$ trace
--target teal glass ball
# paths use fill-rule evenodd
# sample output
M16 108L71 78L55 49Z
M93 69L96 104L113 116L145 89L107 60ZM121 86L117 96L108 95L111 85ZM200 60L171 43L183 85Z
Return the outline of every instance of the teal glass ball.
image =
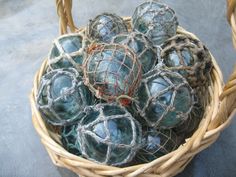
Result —
M137 112L140 116L146 123L149 127L164 128L173 128L187 119L192 109L194 102L194 96L193 91L187 82L180 74L166 70L162 69L155 69L144 75L142 80L141 85L137 91L136 98L137 96L137 101L134 102L133 105Z
M162 50L161 53L161 57L163 61L164 64L170 69L179 73L186 78L192 88L194 89L198 87L203 87L207 85L208 85L210 78L210 73L213 65L212 62L211 56L209 50L204 46L202 42L189 36L185 35L179 34L168 40L161 46Z
M118 16L115 14L106 13L102 13L94 18L93 20L90 20L87 31L88 37L98 42L102 42L107 43L111 42L112 38L113 37L117 35L117 34L129 32L126 25L122 18Z
M132 160L141 144L141 138L142 133L141 126L131 115L125 108L116 104L98 104L98 105L87 107L85 111L85 115L82 120L78 125L77 132L78 133L77 137L80 144L82 155L89 160L104 164L116 166L124 165Z
M152 40L153 44L157 46L161 44L169 38L175 35L177 30L178 25L178 21L176 16L174 10L167 6L167 5L157 1L153 0L152 1L148 0L150 1L145 2L137 7L132 17L132 24L133 30L138 31L145 34L146 35Z
M74 33L70 34L62 35L53 41L53 46L49 53L48 61L49 65L49 67L52 71L53 69L68 68L72 67L74 68L78 70L76 71L82 72L82 66L84 58L84 52L86 47L86 43L83 36L81 34Z
M65 126L62 128L61 135L61 141L64 148L69 152L78 156L82 155L81 154L81 150L80 145L77 140L77 128L78 124L72 124L74 125Z
M179 145L178 141L178 137L176 135L172 130L168 129L164 130L160 130L152 128L144 128L147 130L143 130L142 142L142 146L135 156L135 159L136 163L147 163L152 161L177 149Z
M83 83L82 79L79 74L76 70L71 68L72 69L60 69L54 70L44 75L41 80L37 96L37 104L38 108L41 113L43 118L49 123L53 125L67 125L72 123L80 119L80 115L86 106L91 105L93 102L92 95L88 88Z
M112 43L116 43L124 45L126 45L132 49L137 56L137 57L139 61L142 66L142 72L143 74L149 71L157 64L158 60L156 51L152 43L144 34L136 32L131 32L133 33L125 34L120 34L116 36L112 39Z
M201 121L203 117L204 113L204 107L200 104L198 100L197 100L194 105L190 114L187 120L186 120L182 123L173 129L173 130L179 137L183 137L185 139L191 137L195 131L196 131L199 126L199 124Z
M88 56L85 62L84 73L84 77L85 83L96 96L107 101L113 101L118 97L124 95L132 96L135 90L138 86L140 82L142 73L141 70L141 65L137 59L136 55L126 46L118 44L97 44L90 46L88 52Z

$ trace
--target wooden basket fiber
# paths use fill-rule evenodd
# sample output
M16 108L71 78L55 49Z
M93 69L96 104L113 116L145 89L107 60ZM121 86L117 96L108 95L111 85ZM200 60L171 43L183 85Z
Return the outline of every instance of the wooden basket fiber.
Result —
M236 49L236 0L227 0L227 15L228 21L230 24L232 28L232 37L234 46Z
M216 141L220 134L230 123L235 112L236 104L236 68L225 86L223 88L222 76L221 72L214 58L212 56L213 64L213 69L211 75L211 82L208 89L210 96L209 102L202 120L199 127L193 135L182 145L176 150L149 163L121 168L103 165L92 162L81 157L76 156L68 152L62 147L57 135L51 132L49 127L44 122L39 112L36 107L36 100L35 98L37 93L40 80L47 68L47 60L45 60L38 71L35 76L33 88L30 97L32 112L32 119L34 126L40 137L42 142L55 165L69 169L81 176L96 177L110 176L121 177L121 176L130 177L138 176L143 177L166 177L173 176L181 172L196 154L209 146ZM74 24L71 12L72 4L72 0L56 0L57 12L59 17L60 27L60 33L62 34L70 32L83 32L84 28L78 29ZM234 7L229 6L229 18L233 27L233 31L234 41L236 38L236 27L234 14L236 14L234 8L236 3L228 3ZM186 34L194 38L198 38L193 34L188 32L179 26L178 33ZM126 23L130 25L130 18L124 18Z

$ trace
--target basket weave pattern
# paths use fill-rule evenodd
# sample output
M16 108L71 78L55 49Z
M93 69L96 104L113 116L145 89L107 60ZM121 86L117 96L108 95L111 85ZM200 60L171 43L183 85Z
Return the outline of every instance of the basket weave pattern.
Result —
M144 177L166 177L173 176L181 172L196 154L209 146L216 141L220 134L230 123L235 112L236 104L236 68L225 86L223 88L222 76L221 72L215 60L212 55L213 69L211 73L211 78L210 85L208 89L210 95L210 99L203 118L198 129L196 131L187 141L176 150L168 154L149 163L122 168L109 166L98 164L74 155L66 151L62 146L58 135L50 131L50 129L44 122L39 112L36 107L36 96L41 77L46 72L48 65L47 60L44 61L39 70L35 75L34 84L30 97L32 112L32 119L34 126L40 137L42 142L55 165L67 168L80 175L81 176L95 177L110 176L114 176L118 177L122 176L131 177L137 176ZM60 22L60 33L63 34L68 33L68 28L72 32L83 31L84 29L78 29L74 24L71 12L72 4L72 0L62 1L64 0L56 0L57 10ZM233 26L233 38L236 42L236 23L234 15L236 15L234 11L235 4L235 0L229 2L229 11L228 16L232 26ZM197 38L196 36L179 27L177 33L188 35L193 38ZM130 18L124 18L124 19L130 30Z

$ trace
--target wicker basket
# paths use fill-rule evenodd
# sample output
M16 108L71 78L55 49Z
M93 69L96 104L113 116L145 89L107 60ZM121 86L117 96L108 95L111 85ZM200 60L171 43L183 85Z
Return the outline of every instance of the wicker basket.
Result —
M220 134L230 123L236 108L236 67L228 82L223 89L222 74L214 58L212 57L214 66L211 75L211 82L209 88L210 99L203 118L197 131L193 134L191 138L187 139L185 144L181 145L178 149L168 154L149 163L122 168L109 166L98 164L74 155L66 151L61 145L59 135L52 132L50 128L44 122L36 107L35 98L40 80L47 68L47 60L45 60L38 71L35 76L34 84L30 98L32 110L32 118L34 126L40 136L41 140L49 154L54 164L58 166L67 168L80 175L81 176L98 177L107 176L114 176L118 177L122 176L131 177L137 176L144 177L166 177L173 176L181 172L196 154L209 146L216 141ZM78 31L83 32L84 28L79 29L74 25L71 13L72 4L72 0L56 0L57 10L60 22L60 33L63 34L68 32L68 28L72 32L76 32ZM236 23L234 15L236 15L236 11L233 10L236 1L234 0L229 3L229 15L233 29L233 39L236 40ZM198 38L196 36L186 31L182 27L178 28L178 33L189 35L194 38ZM127 24L130 29L130 18L124 18Z

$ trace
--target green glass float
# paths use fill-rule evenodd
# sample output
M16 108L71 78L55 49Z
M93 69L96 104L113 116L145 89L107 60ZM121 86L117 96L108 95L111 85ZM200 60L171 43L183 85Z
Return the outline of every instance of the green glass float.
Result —
M138 58L138 59L142 66L142 72L143 74L149 71L155 66L158 61L156 51L153 46L152 42L143 34L138 32L131 32L133 33L125 34L120 34L116 36L112 39L112 43L118 43L123 45L127 45L129 47L134 51Z
M196 101L190 114L187 120L186 120L182 123L173 129L177 136L182 137L185 139L191 137L192 135L197 129L201 120L202 120L204 113L204 107L198 102L200 101Z
M144 128L147 130L143 130L142 142L142 146L135 156L135 159L136 163L147 163L152 161L175 150L179 147L178 138L176 135L171 129L161 130L156 129L152 128Z
M194 102L194 96L193 91L187 82L180 74L166 70L162 69L154 69L143 76L141 84L137 92L137 101L133 102L133 107L144 121L145 120L146 124L151 127L162 128L173 128L187 119L192 109Z
M150 0L146 2L145 2L137 7L132 17L132 24L133 30L141 32L148 36L156 46L160 45L161 44L166 40L171 37L175 35L177 30L178 25L178 21L176 16L174 10L167 6L167 5L155 0Z
M83 81L78 72L75 69L71 68L69 69L60 69L54 70L44 75L41 80L37 96L37 104L38 108L41 113L43 118L49 123L53 125L67 125L72 123L80 119L80 115L86 106L91 105L93 101L91 92L89 90L83 83Z
M82 120L78 125L77 132L77 139L80 145L82 154L84 157L92 161L100 163L114 166L118 166L123 165L127 163L132 160L135 155L137 150L140 148L142 136L142 131L141 126L124 107L118 105L114 103L110 104L98 104L94 106L87 107L85 110L85 115Z
M77 125L79 124L72 124L74 125L65 126L62 128L61 135L61 139L63 147L69 152L78 156L82 155L81 154L81 150L80 145L77 140Z
M210 73L213 65L212 62L210 53L206 47L204 46L202 42L196 39L191 38L190 36L180 34L175 36L167 41L162 45L161 58L163 59L163 63L170 69L176 71L185 77L193 89L207 85L210 79Z
M80 73L82 70L82 66L84 58L84 53L86 46L87 45L83 35L81 34L75 33L71 33L73 34L69 34L63 35L53 41L53 46L49 53L48 59L49 67L52 71L53 69L68 68L73 67L76 68Z
M98 42L102 42L107 43L111 42L112 38L113 37L117 35L117 34L129 32L128 31L127 27L123 19L115 14L106 13L102 13L94 18L93 20L90 20L87 30L87 37Z
M126 46L118 44L94 44L89 47L88 52L88 56L85 61L84 68L84 77L85 83L96 96L97 97L103 99L107 101L113 101L118 98L124 95L127 96L132 97L135 90L138 86L140 82L142 73L141 70L141 65L137 59L136 55ZM121 102L124 103L128 101L125 99L120 99Z

